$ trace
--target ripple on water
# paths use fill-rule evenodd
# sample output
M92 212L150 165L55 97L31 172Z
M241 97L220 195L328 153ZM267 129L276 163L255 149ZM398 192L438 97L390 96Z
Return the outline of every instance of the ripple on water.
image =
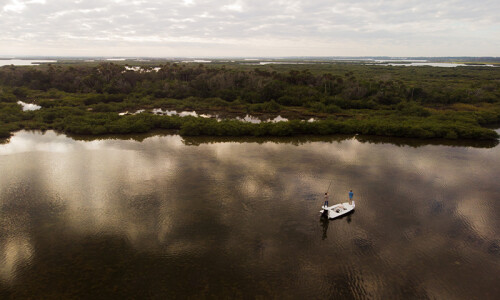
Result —
M321 298L388 299L494 299L500 292L497 280L500 276L499 201L500 153L497 146L490 149L439 145L413 146L363 142L353 138L305 140L283 139L255 140L221 140L201 139L191 143L176 135L143 137L139 141L112 139L77 141L50 131L43 133L20 131L0 148L0 297L11 298L140 298L148 295L159 298L202 298L208 295L218 298L288 298L313 299ZM335 220L320 220L319 213L323 194L331 180L331 203L341 202L352 188L356 198L356 212Z

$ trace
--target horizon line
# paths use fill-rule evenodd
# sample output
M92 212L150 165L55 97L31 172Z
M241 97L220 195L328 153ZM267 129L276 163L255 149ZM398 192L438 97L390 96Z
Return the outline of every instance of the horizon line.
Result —
M175 59L179 58L198 59L206 58L215 59L225 59L229 58L236 59L279 59L302 58L306 59L308 58L312 59L319 58L344 58L351 59L362 58L360 59L369 58L393 58L397 59L420 58L485 58L500 59L500 56L472 56L468 55L460 56L404 56L378 55L348 56L344 55L322 56L311 55L311 56L300 55L280 56L146 56L119 56L97 55L88 56L84 55L18 55L0 54L0 59L33 58L100 58L113 59L113 58L120 59L138 59L142 58L155 59Z

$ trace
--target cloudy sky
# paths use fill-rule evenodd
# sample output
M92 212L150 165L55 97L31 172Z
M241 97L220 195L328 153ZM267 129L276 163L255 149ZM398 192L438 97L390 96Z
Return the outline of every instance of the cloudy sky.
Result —
M206 57L221 56L375 56L379 55L398 56L500 56L500 0L395 0L391 1L355 0L190 0L138 0L134 1L116 0L0 0L0 55L130 56L152 56L161 57L184 56Z

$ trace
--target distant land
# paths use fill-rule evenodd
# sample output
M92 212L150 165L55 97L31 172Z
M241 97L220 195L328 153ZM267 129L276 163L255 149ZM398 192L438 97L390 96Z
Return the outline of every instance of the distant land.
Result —
M288 60L297 61L312 62L310 63L329 61L333 62L338 61L351 61L355 62L374 61L408 61L447 62L477 62L500 63L500 57L471 57L467 56L451 57L427 57L423 56L415 57L400 56L402 57L386 56L258 56L254 57L250 56L225 56L189 57L175 56L155 57L139 56L135 57L127 56L42 56L26 56L4 55L0 55L0 60L11 59L19 59L34 60L38 59L49 60L58 60L69 61L74 60L83 61L87 60L104 61L108 60L113 61L126 61L130 60L135 61L162 61L195 60L207 61L234 60L250 60L260 61L264 60L281 61Z

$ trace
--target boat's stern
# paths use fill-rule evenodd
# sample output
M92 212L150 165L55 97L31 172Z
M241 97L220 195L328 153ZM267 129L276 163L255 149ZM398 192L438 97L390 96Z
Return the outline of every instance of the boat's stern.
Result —
M321 216L322 217L328 218L329 216L329 208L327 206L323 206L321 212L320 210Z

